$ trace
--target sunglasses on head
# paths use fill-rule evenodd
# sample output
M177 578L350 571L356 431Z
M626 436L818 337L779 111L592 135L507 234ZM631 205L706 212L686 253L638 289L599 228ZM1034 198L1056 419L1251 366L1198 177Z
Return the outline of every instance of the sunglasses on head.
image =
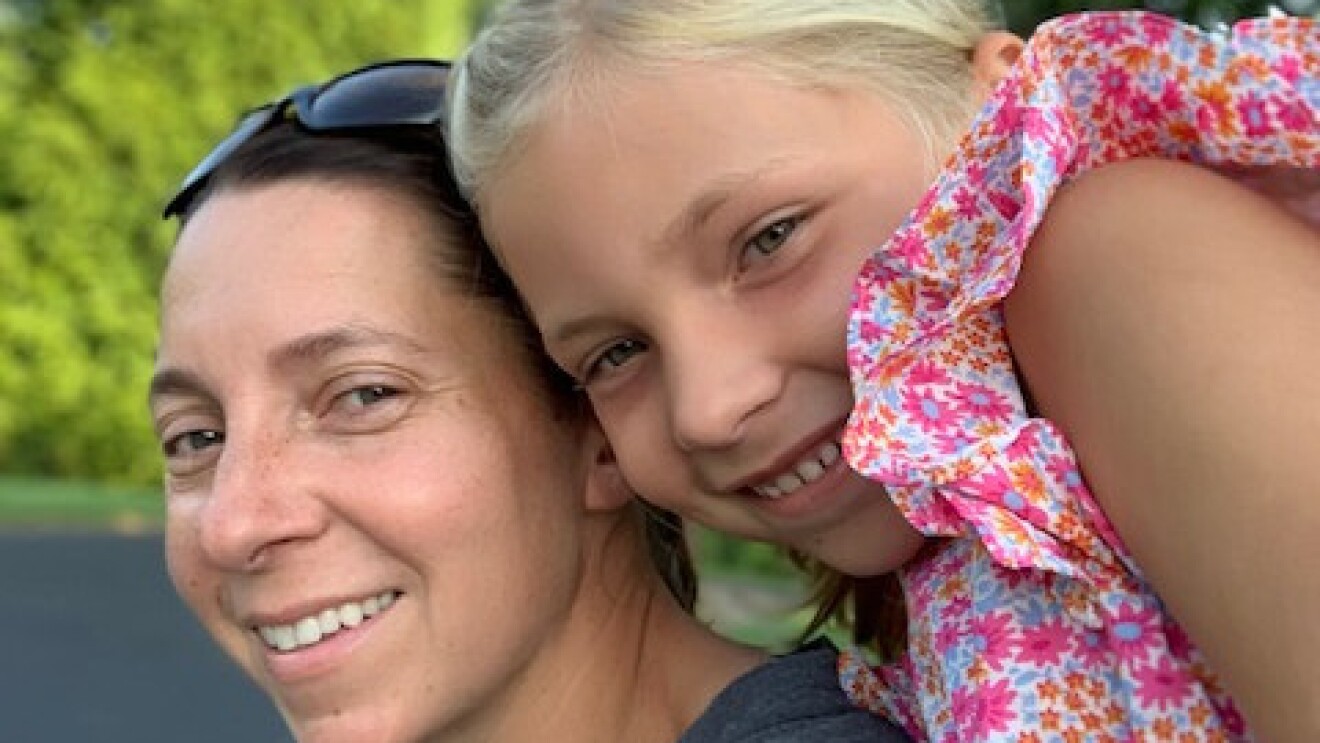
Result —
M433 60L398 60L365 66L337 77L323 84L304 86L278 100L252 110L243 117L232 133L219 143L188 175L163 211L164 219L186 213L195 197L220 165L247 141L285 119L291 111L298 126L311 133L326 133L365 129L442 126L446 121L445 95L450 66L448 62Z

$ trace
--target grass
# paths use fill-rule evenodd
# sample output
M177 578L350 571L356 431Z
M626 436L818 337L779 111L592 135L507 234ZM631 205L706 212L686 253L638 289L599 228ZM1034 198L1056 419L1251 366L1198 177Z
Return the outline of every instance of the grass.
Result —
M138 531L158 528L163 523L164 505L159 489L115 486L86 482L33 478L0 476L0 529L100 529Z

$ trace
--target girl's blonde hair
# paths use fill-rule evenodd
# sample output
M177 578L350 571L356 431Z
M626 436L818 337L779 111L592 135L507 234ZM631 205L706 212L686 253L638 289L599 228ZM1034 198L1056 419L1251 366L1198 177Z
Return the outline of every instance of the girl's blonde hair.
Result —
M513 161L539 122L565 109L607 105L615 85L626 84L626 75L662 74L667 65L694 63L749 65L789 85L868 90L883 97L922 136L932 162L951 146L974 112L972 56L979 39L995 26L984 0L506 0L460 61L451 75L448 142L458 184L466 197L479 207L483 188ZM903 647L906 619L901 589L894 574L861 579L843 576L810 559L800 561L815 578L816 613L809 632L834 616L850 626L857 641L872 644L888 657Z
M451 87L449 138L455 173L465 194L479 202L482 187L516 156L531 129L557 107L589 106L608 97L607 85L621 74L660 72L667 63L748 63L791 84L843 88L862 86L886 98L924 138L932 154L944 151L972 115L971 53L980 37L993 27L991 15L983 0L509 0L500 7L457 65Z

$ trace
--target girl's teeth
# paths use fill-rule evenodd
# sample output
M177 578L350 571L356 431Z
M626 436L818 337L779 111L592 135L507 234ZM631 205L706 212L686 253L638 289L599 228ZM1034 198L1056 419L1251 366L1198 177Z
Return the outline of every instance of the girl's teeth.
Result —
M756 493L764 498L776 499L792 493L804 485L820 478L828 468L840 459L841 451L838 443L828 442L818 449L814 456L809 457L798 463L792 471L781 475L772 482L753 488Z
M819 461L809 461L798 464L796 471L799 477L805 482L813 481L824 474L825 468Z
M290 625L262 626L257 628L258 634L269 647L282 652L288 652L298 648L314 645L344 628L356 627L366 619L387 609L393 604L397 596L392 590L359 602L347 602L339 607L326 609L315 615L303 618Z
M828 467L840 459L841 454L841 450L838 444L830 442L821 449L819 462L825 467Z
M775 483L776 487L785 494L790 494L800 488L805 482L795 474L789 473L778 477Z

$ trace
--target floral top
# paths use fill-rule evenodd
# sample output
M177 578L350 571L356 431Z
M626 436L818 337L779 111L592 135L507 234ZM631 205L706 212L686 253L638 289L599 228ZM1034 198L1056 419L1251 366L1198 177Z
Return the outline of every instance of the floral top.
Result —
M1136 156L1155 155L1218 165L1289 165L1320 169L1320 29L1313 20L1274 18L1238 23L1231 35L1208 33L1144 11L1071 15L1042 25L920 205L884 247L870 258L857 281L848 334L849 355L858 401L844 438L850 465L883 484L909 520L925 534L944 537L931 555L901 569L910 618L908 650L899 661L871 669L856 652L841 659L841 679L855 701L902 723L915 738L937 741L1228 741L1249 739L1243 721L1181 629L1163 610L1087 489L1067 440L1049 421L1028 417L1010 358L999 305L1015 282L1023 252L1059 184L1098 165Z

